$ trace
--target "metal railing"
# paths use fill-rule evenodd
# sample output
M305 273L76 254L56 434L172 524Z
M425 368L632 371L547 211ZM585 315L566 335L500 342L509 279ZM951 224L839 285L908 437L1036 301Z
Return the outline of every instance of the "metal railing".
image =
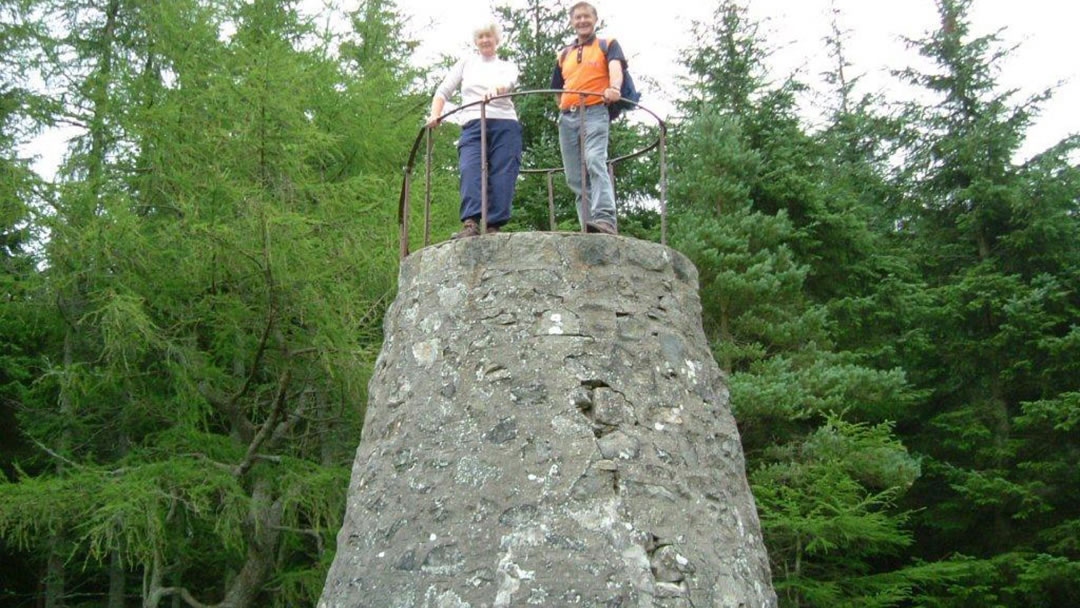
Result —
M487 228L488 194L487 128L486 106L492 100L535 94L557 94L570 93L579 95L577 114L581 122L579 130L579 143L581 151L582 191L581 219L583 233L587 231L589 199L585 145L585 101L587 96L603 96L599 93L577 90L541 89L511 92L463 105L438 117L439 122L456 113L473 106L480 105L481 137L481 234L485 233ZM431 244L431 183L433 142L432 135L434 127L425 125L417 135L404 168L403 183L399 200L398 219L400 234L400 255L402 259L409 254L409 227L412 174L421 142L425 143L424 247ZM667 221L666 207L667 189L666 150L666 124L656 113L633 101L623 99L637 109L643 110L655 119L659 127L657 139L645 148L607 160L608 172L614 188L615 180L614 168L617 163L640 156L654 149L659 149L660 186L661 244L666 245ZM555 230L554 190L553 175L563 171L563 167L520 169L521 174L545 174L547 179L550 230Z

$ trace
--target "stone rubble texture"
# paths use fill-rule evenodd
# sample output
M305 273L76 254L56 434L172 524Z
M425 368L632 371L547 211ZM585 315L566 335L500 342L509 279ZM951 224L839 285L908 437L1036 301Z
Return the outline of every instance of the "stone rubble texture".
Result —
M443 243L417 251L401 264L398 296L385 318L385 341L371 381L364 428L352 472L345 518L319 608L488 608L523 606L754 608L776 606L765 549L723 377L710 352L702 327L696 268L684 256L658 244L616 236L563 233L518 233L485 236Z

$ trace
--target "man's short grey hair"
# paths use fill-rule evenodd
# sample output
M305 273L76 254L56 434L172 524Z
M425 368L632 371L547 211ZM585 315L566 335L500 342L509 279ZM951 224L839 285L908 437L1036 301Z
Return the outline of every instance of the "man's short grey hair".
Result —
M595 18L598 18L598 15L596 7L590 3L585 1L579 1L572 5L569 10L569 16L572 17L575 11L580 8L584 7L589 9Z
M502 32L500 25L492 19L488 18L476 26L473 30L473 39L484 33L492 33L497 40L501 40Z

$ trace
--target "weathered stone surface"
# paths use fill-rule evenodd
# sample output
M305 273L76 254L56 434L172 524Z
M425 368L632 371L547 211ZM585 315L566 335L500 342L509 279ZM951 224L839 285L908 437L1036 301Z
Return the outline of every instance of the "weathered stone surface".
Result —
M398 297L386 316L386 339L372 380L364 430L353 468L346 515L319 608L494 608L528 606L756 608L776 606L755 507L746 482L741 447L728 404L728 393L702 332L696 270L682 255L655 244L615 236L520 232L447 242L416 252L402 264Z

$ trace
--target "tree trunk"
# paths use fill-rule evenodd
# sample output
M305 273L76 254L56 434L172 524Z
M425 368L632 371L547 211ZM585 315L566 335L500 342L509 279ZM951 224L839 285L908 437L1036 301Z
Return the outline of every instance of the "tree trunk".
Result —
M802 559L803 553L802 540L799 536L796 541L795 560L795 565L794 576L797 581L801 574ZM799 608L801 604L801 592L797 589L793 589L792 604L795 608Z
M119 8L119 0L110 0L106 12L106 21L103 29L101 53L95 83L91 97L94 109L89 128L91 141L91 147L88 168L88 178L95 196L100 190L105 161L107 136L105 122L109 105L108 80L111 73L112 47Z
M279 498L274 500L271 494L271 483L266 480L257 480L253 489L248 524L252 531L248 543L247 559L241 570L231 581L225 597L219 606L223 608L249 608L255 605L255 601L272 568L281 535L281 524L283 512L283 500Z
M325 392L317 389L310 398L314 400L315 404L314 410L316 419L321 421L318 425L318 431L319 435L318 442L320 453L320 463L324 466L333 466L336 458L339 434L337 430L339 425L332 412L332 408Z
M991 393L988 405L991 422L992 437L995 453L993 466L998 470L1002 471L1012 468L1007 460L1007 448L1011 433L1011 424L1008 404L1005 398L1000 376L995 376L991 381ZM994 540L1003 547L1011 547L1010 534L1012 527L1010 515L1001 502L994 507Z
M119 552L113 551L111 556L110 571L110 582L108 598L108 608L124 608L125 589L126 585L126 575Z
M61 608L64 604L65 583L64 560L62 549L64 542L64 531L56 531L49 542L49 551L45 584L45 608ZM68 423L74 415L74 408L67 382L63 382L58 396L60 412L64 425L60 438L60 443L57 447L60 454L66 456L72 441L72 433ZM74 353L74 329L69 327L65 333L63 348L63 364L65 370L70 370L73 365ZM65 466L62 461L57 464L57 476L64 476Z
M47 562L47 569L45 579L45 608L62 608L64 604L65 584L63 558L60 549L63 539L60 532L54 534L49 543L49 554Z
M730 328L730 316L728 310L728 306L726 302L721 302L721 309L719 317L720 325L720 339L722 343L729 344L734 340ZM722 370L730 377L733 366L731 355L725 354L721 361L718 362Z

